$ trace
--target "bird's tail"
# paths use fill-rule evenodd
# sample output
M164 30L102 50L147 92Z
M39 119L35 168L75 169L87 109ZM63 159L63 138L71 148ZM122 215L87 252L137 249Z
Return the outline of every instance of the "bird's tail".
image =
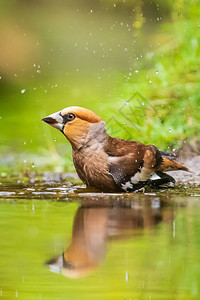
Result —
M171 160L164 157L162 157L162 162L158 169L158 171L168 171L181 170L189 172L191 171L186 167L181 165L176 162Z

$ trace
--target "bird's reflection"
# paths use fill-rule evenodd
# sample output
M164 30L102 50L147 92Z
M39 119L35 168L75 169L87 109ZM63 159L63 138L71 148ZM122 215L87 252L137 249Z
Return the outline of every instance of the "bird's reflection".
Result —
M108 241L113 240L126 239L138 235L145 234L145 228L154 228L158 223L173 220L174 216L173 207L154 207L150 206L136 207L92 207L91 203L90 206L84 207L79 207L74 220L72 236L71 242L64 253L60 256L52 259L47 262L51 271L59 273L71 278L77 278L85 276L89 274L98 267L99 263L104 259L106 252L106 246Z

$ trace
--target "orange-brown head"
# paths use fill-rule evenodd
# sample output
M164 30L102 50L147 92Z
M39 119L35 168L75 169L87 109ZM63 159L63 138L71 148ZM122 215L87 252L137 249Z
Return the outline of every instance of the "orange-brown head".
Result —
M73 148L80 148L92 140L100 134L99 136L106 135L105 124L100 117L99 117L93 112L85 108L80 107L76 106L71 106L48 116L42 119L44 121L55 128L58 129L65 135L72 145Z

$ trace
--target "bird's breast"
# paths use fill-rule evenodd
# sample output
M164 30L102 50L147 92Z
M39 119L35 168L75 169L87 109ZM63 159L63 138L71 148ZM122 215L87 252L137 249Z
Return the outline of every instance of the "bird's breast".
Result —
M108 191L112 191L116 189L115 183L112 177L109 172L108 159L108 155L101 148L97 147L96 148L94 144L90 147L77 151L73 151L73 159L74 165L78 174L80 178L86 185L90 186L95 187L102 190Z

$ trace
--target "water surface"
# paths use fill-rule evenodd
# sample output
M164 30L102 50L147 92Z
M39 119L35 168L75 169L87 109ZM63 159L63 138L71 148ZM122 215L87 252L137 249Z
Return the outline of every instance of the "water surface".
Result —
M51 194L34 194L33 186L24 188L25 195L13 189L6 192L2 188L0 204L0 239L1 243L0 252L0 298L5 299L62 299L146 299L200 299L200 196L185 196L165 193L109 194L88 193L84 190L78 190L72 195L63 186L60 191L64 195L59 197L58 192L59 187L50 185L45 189Z

